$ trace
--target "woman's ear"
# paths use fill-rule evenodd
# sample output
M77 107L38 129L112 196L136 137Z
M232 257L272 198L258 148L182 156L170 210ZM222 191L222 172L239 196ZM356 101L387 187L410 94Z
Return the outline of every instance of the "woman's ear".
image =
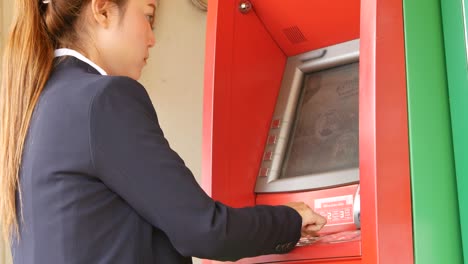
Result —
M118 8L116 4L111 1L107 0L92 0L91 3L91 11L93 19L95 20L97 24L105 28L108 28L109 26L113 21L114 20L118 19Z

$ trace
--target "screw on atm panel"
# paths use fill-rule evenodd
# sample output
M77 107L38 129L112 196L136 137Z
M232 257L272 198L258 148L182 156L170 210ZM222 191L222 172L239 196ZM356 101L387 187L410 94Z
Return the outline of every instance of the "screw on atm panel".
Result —
M252 8L252 5L250 1L242 1L241 3L240 1L239 7L239 11L244 14L246 14L250 12Z

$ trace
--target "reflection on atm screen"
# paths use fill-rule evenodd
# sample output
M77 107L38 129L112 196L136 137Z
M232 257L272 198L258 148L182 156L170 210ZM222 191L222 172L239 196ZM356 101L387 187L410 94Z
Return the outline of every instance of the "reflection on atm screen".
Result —
M305 76L292 130L286 155L279 178L288 178L353 168L359 168L358 154L358 72L359 64L357 62L312 73Z

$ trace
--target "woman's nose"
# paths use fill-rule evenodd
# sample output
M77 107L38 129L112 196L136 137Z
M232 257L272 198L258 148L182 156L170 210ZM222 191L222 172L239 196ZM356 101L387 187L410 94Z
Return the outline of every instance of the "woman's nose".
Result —
M150 33L149 40L149 44L148 42L149 47L153 47L155 44L156 43L155 34L152 30Z

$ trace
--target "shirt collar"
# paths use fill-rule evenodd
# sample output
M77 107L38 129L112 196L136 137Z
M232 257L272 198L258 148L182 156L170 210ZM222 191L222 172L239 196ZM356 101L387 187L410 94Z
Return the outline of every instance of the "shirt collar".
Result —
M60 49L56 49L54 52L54 57L68 56L72 56L88 64L94 68L102 75L108 75L103 69L80 53L74 50L66 48L62 48Z

